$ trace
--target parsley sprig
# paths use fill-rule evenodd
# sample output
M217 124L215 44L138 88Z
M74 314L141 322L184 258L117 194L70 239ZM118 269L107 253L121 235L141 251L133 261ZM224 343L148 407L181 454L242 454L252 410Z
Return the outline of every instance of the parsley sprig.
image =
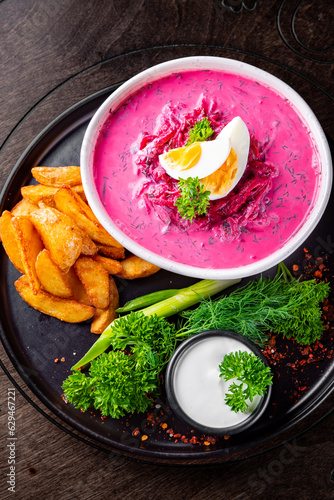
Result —
M70 375L64 382L62 388L67 399L76 407L86 411L90 406L100 410L103 416L109 415L114 418L123 417L125 413L144 412L152 402L150 397L158 393L160 384L159 375L175 349L176 337L175 325L155 315L147 316L140 312L132 312L124 318L120 318L113 328L113 335L111 343L113 350L102 354L91 362L88 375L81 371L77 371Z
M206 213L210 202L208 198L210 191L206 190L200 182L198 177L194 178L190 177L186 179L179 179L178 183L180 192L180 196L176 199L175 204L181 217L190 220L191 223L197 215L207 214Z
M204 117L203 119L196 123L195 124L189 131L189 137L187 143L186 141L186 146L191 144L195 142L204 141L208 139L213 133L214 132L211 126L210 122L207 117Z
M190 220L191 223L197 215L206 214L210 202L208 198L210 194L210 191L206 190L197 177L195 178L189 177L186 179L179 179L178 185L180 194L175 203L176 206L181 217ZM194 126L189 131L189 137L186 146L190 145L195 142L201 142L207 140L214 132L208 119L205 116L203 119L194 124Z
M237 413L238 411L245 412L248 408L248 401L252 402L256 395L263 396L266 391L268 386L272 384L272 375L269 367L266 366L259 357L254 354L244 351L239 351L225 355L223 361L219 366L220 370L220 377L223 377L226 382L234 378L241 383L233 382L229 387L225 397L226 404L231 407L232 411Z

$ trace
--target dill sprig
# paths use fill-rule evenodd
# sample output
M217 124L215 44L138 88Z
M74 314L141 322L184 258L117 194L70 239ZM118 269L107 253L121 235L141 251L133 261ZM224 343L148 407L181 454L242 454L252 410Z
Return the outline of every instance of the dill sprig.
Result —
M329 284L324 282L318 283L314 280L302 281L294 279L283 263L278 265L278 272L274 278L263 278L253 281L223 297L214 300L210 298L201 302L197 309L184 311L181 315L187 320L179 333L179 337L188 332L197 333L204 330L215 329L222 329L231 330L241 334L260 345L264 345L268 338L269 331L281 334L286 338L294 338L298 343L309 345L321 337L324 329L321 319L322 312L319 305L329 294Z

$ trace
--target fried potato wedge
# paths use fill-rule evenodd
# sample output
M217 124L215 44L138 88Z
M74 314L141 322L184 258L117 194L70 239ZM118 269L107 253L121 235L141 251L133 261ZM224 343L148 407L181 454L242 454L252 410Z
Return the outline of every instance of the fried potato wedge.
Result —
M14 216L29 216L32 212L38 208L38 205L34 203L31 203L28 199L24 198L22 198L13 208L10 213Z
M64 277L68 284L72 292L74 300L83 304L87 305L92 306L91 300L89 298L85 290L83 285L78 277L75 272L73 266L68 272L64 273Z
M81 256L76 261L73 266L76 273L82 283L87 294L90 299L93 306L100 309L106 309L109 305L109 275L105 268L98 262L96 262L92 257Z
M118 248L106 245L101 245L97 244L98 249L98 253L103 255L104 256L114 259L119 259L121 260L125 258L125 251L124 247L120 248Z
M1 240L5 251L8 257L17 270L23 274L24 273L24 269L21 257L20 250L15 237L16 232L12 223L13 215L8 211L4 211L1 216L0 221L0 230Z
M40 288L40 282L36 270L36 260L38 255L44 247L43 243L33 223L25 216L11 218L14 229L15 237L19 249L24 271L24 273L29 281L33 293L36 294Z
M135 279L140 278L147 277L159 271L161 268L150 263L135 255L132 255L121 261L122 271L116 274L119 277L126 279Z
M41 201L51 206L55 207L54 196L59 188L52 186L47 186L42 184L33 185L23 186L21 189L21 194L23 198L28 199L32 203L37 204ZM86 199L82 185L73 186L73 191L77 192L78 196L85 200Z
M64 186L58 190L54 197L56 205L58 209L72 218L80 228L87 232L91 239L99 243L117 248L123 248L103 227L99 222L91 209L73 189L67 186Z
M121 263L117 260L113 259L100 255L94 255L94 260L95 260L101 264L108 272L110 275L116 274L122 271L122 267Z
M41 201L49 205L55 206L54 199L54 195L57 189L57 188L39 184L37 185L33 185L23 186L21 189L21 193L22 197L32 203L37 205Z
M53 261L48 250L44 248L38 255L36 261L36 272L39 279L41 285L44 290L50 293L59 297L66 298L73 298L73 294L65 275L57 265Z
M108 308L104 309L96 309L94 315L93 320L91 326L91 332L95 334L101 334L107 327L117 316L116 310L119 306L119 295L117 287L114 280L110 275L109 280L109 304Z
M74 263L81 253L82 245L82 233L71 218L54 208L44 205L29 215L30 219L38 231L45 246L49 251L52 259L59 267L62 271L67 272Z
M91 256L96 255L98 251L98 247L97 246L94 242L88 235L85 231L82 231L82 246L81 253L84 255Z
M43 313L69 323L77 323L85 321L93 317L95 311L94 307L84 305L74 300L57 297L45 291L40 289L37 294L34 294L30 286L29 281L25 275L23 275L15 282L15 286L22 299L35 309Z
M51 167L47 167L39 166L31 169L32 176L36 179L35 180L41 184L48 186L62 187L64 185L72 186L76 186L82 184L80 172L80 166Z

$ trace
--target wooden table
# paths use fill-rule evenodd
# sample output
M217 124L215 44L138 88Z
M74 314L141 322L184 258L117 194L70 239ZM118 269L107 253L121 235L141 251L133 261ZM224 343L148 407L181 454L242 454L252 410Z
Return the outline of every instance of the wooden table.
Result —
M193 55L214 55L241 60L271 72L298 91L314 111L327 135L334 139L333 100L333 68L334 54L332 33L334 6L331 2L310 0L245 0L206 1L194 0L128 0L100 1L84 0L1 0L0 5L1 42L0 47L0 99L1 107L0 148L1 188L21 154L39 132L62 112L81 99L109 85L123 81L149 66L177 57ZM40 499L107 499L112 498L147 499L232 499L239 500L277 498L329 499L334 497L333 394L320 404L307 418L258 448L253 457L219 465L178 467L144 463L115 454L106 453L82 441L81 436L52 414L23 383L3 348L1 348L1 428L1 498ZM7 476L9 472L7 438L7 401L9 387L14 387L16 396L16 493L8 492Z

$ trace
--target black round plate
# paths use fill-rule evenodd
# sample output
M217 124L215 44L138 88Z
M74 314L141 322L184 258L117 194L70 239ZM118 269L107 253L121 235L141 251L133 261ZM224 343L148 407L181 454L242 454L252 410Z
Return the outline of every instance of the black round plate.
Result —
M274 382L270 404L262 416L253 427L227 440L221 438L209 446L196 444L191 444L190 438L195 434L168 409L164 393L148 415L134 415L118 420L100 417L99 412L81 412L63 400L61 385L70 372L70 368L86 352L97 338L90 332L90 324L67 324L38 312L23 302L17 293L13 283L19 276L1 247L0 259L1 277L0 293L2 306L0 310L1 339L10 359L24 381L37 397L57 416L71 427L97 442L107 446L127 456L157 461L161 460L181 463L201 461L218 462L227 461L247 452L251 454L253 448L287 429L305 417L323 401L334 387L333 361L325 356L321 362L309 364L304 370L297 373L283 365L273 366ZM103 90L81 101L62 114L39 134L18 161L1 193L0 204L1 211L11 209L20 198L20 187L32 181L30 171L33 166L79 165L79 155L83 135L90 119L97 108L116 86ZM184 287L198 281L162 270L152 277L133 281L117 280L121 303L140 295L160 289ZM334 200L332 196L327 210L319 224L305 244L327 257L330 265L333 249L328 231L332 218ZM290 346L286 361L304 357L293 343L280 340L276 349L286 352L286 345ZM289 266L303 259L304 253L302 247L285 262ZM306 388L303 396L295 403L296 383ZM328 335L324 340L329 350L334 347L332 338ZM176 439L175 434L185 435L189 440ZM276 270L271 268L266 274L273 275ZM66 360L55 363L55 358ZM332 152L334 144L330 141Z

